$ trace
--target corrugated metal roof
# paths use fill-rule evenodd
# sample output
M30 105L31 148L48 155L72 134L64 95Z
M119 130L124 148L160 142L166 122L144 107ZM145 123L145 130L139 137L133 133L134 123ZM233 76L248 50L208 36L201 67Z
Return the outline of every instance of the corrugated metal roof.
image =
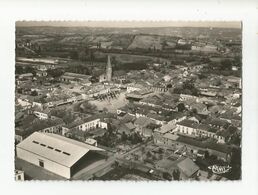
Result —
M67 138L56 134L36 132L17 145L17 148L20 148L38 155L48 159L62 165L67 167L71 167L73 165L82 157L91 150L94 151L103 151L103 149L102 149Z

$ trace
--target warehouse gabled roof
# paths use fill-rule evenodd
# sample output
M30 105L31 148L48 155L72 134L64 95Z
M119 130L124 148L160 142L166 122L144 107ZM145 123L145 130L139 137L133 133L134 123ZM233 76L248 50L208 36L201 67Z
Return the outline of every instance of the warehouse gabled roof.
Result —
M30 152L54 162L60 164L64 166L69 167L73 166L77 161L90 151L103 151L103 149L86 144L78 141L61 136L56 134L35 132L23 141L16 146L16 147L27 151Z

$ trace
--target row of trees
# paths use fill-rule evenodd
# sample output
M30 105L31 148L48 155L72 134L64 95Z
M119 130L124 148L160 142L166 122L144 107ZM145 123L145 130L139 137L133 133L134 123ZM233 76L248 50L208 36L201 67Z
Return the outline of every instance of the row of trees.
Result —
M194 81L192 80L189 80L185 81L181 87L174 88L173 92L176 94L186 94L191 95L198 96L199 92L199 91L194 85Z
M89 103L88 101L83 101L85 102L75 104L73 109L74 109L75 112L78 112L88 114L92 114L96 112L97 108L94 104Z
M20 74L31 73L35 76L36 75L36 71L33 67L29 66L16 66L15 69L15 74Z
M72 113L72 109L68 109L63 108L59 109L55 109L51 110L51 115L61 118L66 124L68 124L74 121L76 118Z
M130 135L126 135L124 131L121 136L121 140L122 142L129 141L133 144L141 143L143 141L140 135L137 133L136 132Z

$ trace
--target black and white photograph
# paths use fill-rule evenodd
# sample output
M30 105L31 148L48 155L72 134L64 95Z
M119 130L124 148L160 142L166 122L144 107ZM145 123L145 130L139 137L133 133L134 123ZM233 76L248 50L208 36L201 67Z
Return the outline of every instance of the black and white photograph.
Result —
M217 195L231 194L236 195L258 195L258 189L258 67L258 0L239 1L235 0L140 0L47 0L43 1L23 0L1 0L0 5L0 62L1 66L0 77L0 130L0 173L1 194L34 195L110 195L158 195L183 194L198 195L202 194Z
M159 21L155 22L143 21L34 21L15 21L15 134L14 138L15 162L14 176L16 181L37 180L126 181L223 181L242 180L241 150L242 142L242 21Z

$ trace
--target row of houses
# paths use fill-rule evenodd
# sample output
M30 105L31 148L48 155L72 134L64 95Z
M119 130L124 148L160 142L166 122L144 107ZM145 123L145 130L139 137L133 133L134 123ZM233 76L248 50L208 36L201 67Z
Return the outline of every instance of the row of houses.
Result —
M146 117L153 121L153 123L157 124L158 125L163 125L169 122L173 121L177 121L182 119L185 118L184 114L182 113L164 110L160 110L160 109L145 105L137 104L132 104L132 107L128 106L127 106L117 109L117 115L129 113L128 114L136 117L137 118L142 117Z
M222 160L228 162L231 160L231 154L232 148L229 146L225 144L220 144L212 142L206 142L198 140L193 138L175 134L171 133L168 133L162 134L159 132L155 132L154 135L154 144L161 146L164 146L172 149L175 151L184 149L187 153L193 154L197 155L199 153L203 153L204 155L204 151L208 151L209 155L213 155Z

